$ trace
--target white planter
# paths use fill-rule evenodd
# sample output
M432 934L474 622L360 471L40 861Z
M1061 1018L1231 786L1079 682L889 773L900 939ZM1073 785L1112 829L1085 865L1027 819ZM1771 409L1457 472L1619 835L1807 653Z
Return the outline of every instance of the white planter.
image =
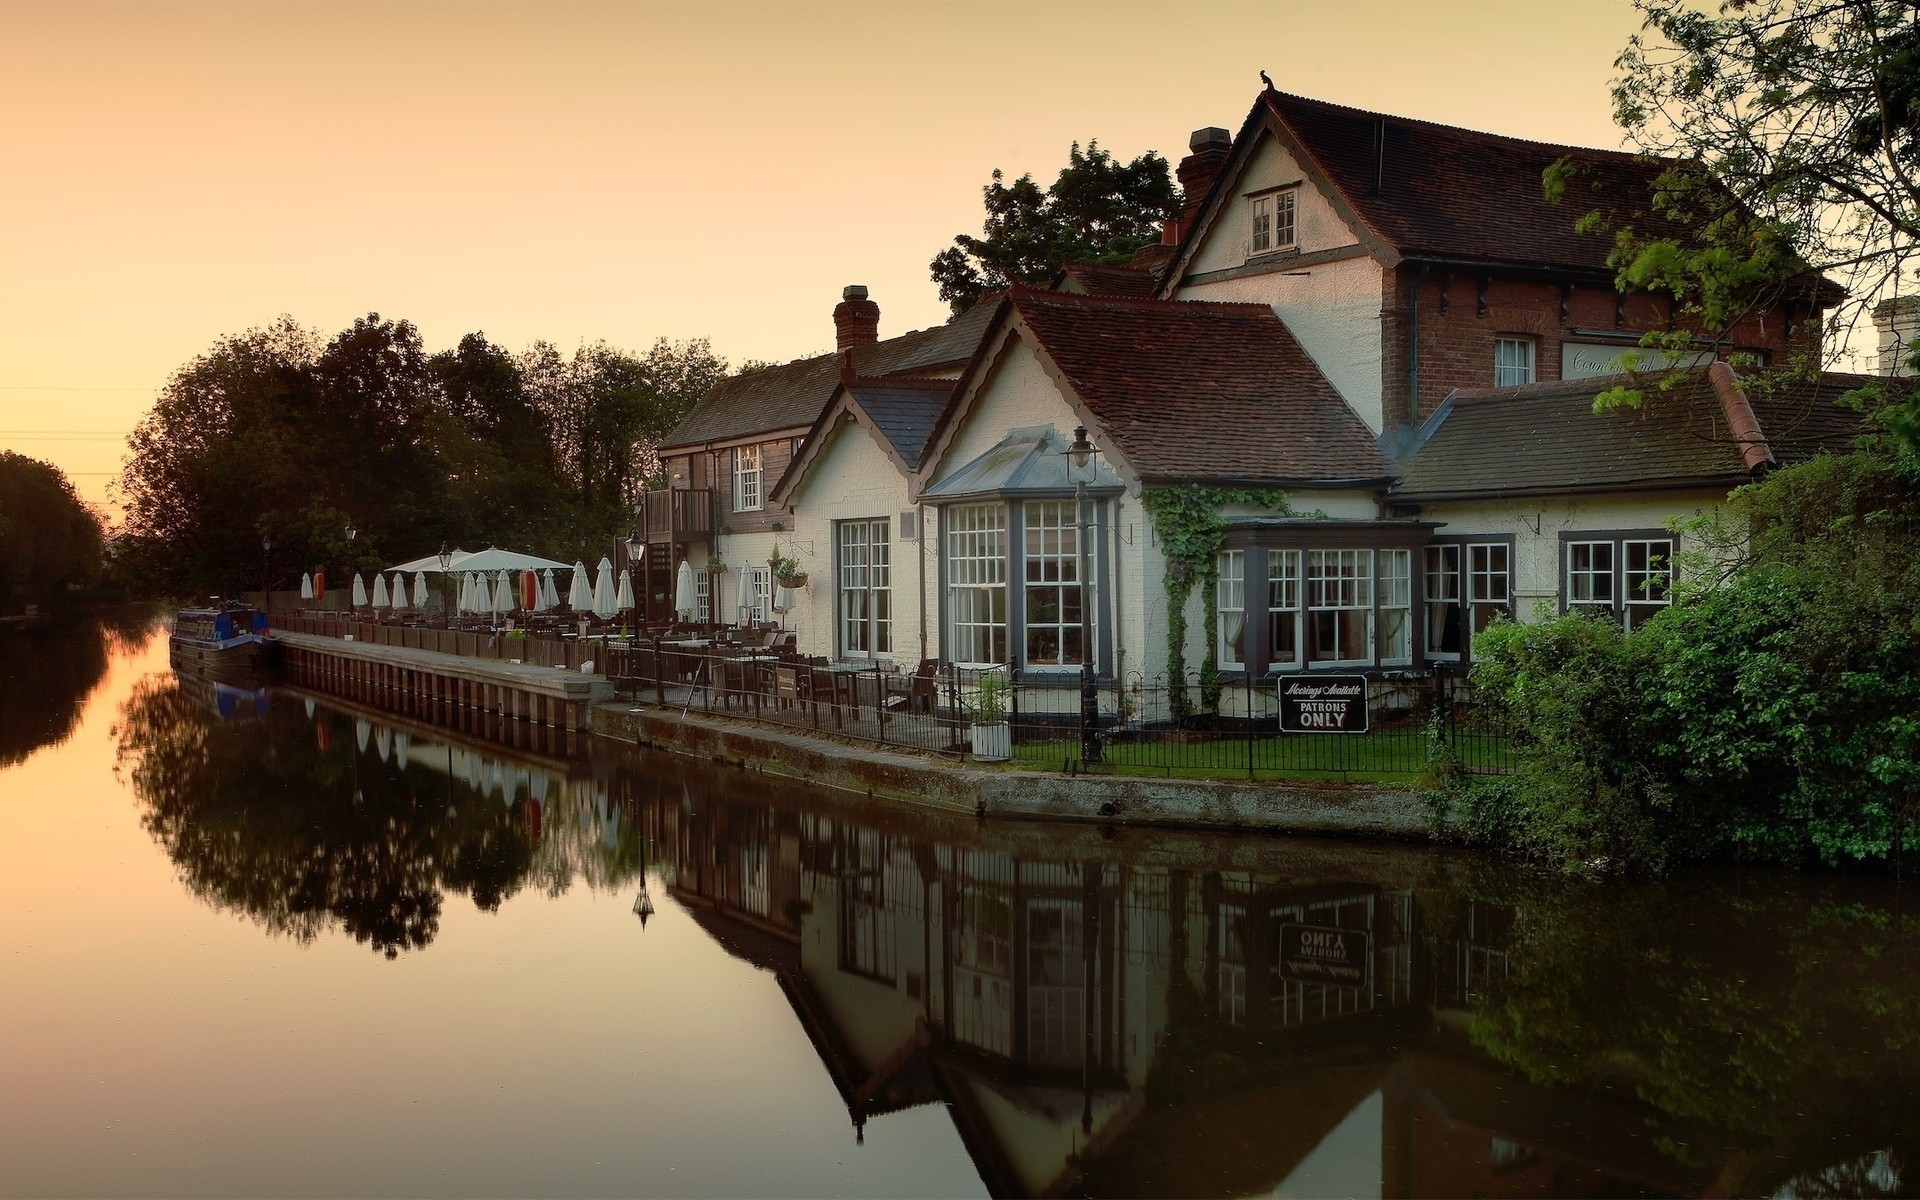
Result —
M992 724L973 724L972 729L972 744L974 757L984 761L1005 761L1011 758L1011 740L1010 727L1005 721Z

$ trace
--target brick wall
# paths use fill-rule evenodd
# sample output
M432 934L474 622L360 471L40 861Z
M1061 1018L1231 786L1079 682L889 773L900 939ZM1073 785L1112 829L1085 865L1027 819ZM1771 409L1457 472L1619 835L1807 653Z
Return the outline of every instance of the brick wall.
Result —
M1636 334L1675 327L1667 299L1650 294L1630 294L1622 305L1610 285L1578 284L1565 293L1559 282L1493 277L1456 272L1452 276L1431 267L1419 287L1419 416L1424 419L1453 389L1489 387L1493 384L1495 338L1513 336L1534 340L1536 380L1560 379L1563 342L1596 340L1589 334ZM1404 265L1396 271L1383 271L1383 327L1388 337L1383 356L1383 392L1388 413L1408 412L1406 358L1409 293L1419 269ZM1780 312L1750 318L1735 329L1731 340L1737 349L1765 351L1770 360L1819 336L1820 320L1795 315L1791 330Z

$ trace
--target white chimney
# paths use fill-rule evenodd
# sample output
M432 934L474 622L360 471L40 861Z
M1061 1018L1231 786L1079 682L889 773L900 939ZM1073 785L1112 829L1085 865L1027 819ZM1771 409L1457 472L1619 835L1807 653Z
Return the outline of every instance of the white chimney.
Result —
M1876 304L1871 315L1877 332L1877 358L1875 370L1878 374L1909 376L1917 373L1910 359L1916 338L1920 333L1920 295L1906 295L1888 298Z

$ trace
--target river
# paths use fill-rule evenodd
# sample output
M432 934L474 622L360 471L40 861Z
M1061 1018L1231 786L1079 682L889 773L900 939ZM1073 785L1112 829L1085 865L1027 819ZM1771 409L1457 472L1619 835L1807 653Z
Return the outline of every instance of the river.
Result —
M963 820L621 747L523 737L519 748L431 729L290 688L248 695L174 678L158 624L127 616L0 638L0 1191L10 1195L1039 1195L1521 1196L1654 1194L1906 1195L1920 1183L1920 928L1898 879L1726 871L1661 882L1597 884L1550 878L1480 855L1378 844Z

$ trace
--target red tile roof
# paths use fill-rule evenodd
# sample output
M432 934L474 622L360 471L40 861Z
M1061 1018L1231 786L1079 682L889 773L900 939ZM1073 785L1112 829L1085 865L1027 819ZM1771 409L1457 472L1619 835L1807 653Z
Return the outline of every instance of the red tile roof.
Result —
M1077 283L1086 293L1151 297L1157 287L1160 276L1157 272L1132 266L1074 262L1068 262L1062 269L1062 276Z
M1007 303L1135 471L1146 482L1201 481L1289 484L1381 479L1387 472L1373 436L1267 305L1155 300L1013 289Z

